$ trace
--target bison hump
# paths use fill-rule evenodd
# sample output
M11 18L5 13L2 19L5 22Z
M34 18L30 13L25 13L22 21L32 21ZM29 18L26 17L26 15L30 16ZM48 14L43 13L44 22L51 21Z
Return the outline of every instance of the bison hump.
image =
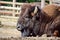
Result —
M58 10L57 11L58 7L55 5L46 5L42 10L49 16L51 17L56 15Z

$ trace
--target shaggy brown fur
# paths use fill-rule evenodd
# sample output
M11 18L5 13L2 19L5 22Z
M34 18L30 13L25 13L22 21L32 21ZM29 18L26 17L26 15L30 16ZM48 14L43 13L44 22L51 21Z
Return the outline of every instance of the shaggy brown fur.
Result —
M30 3L29 5L24 5L22 6L22 11L18 20L18 24L20 24L21 27L26 26L28 24L28 28L24 27L25 30L24 31L22 29L23 33L22 34L24 34L25 36L30 36L30 33L32 33L32 36L36 36L39 35L40 37L41 35L45 34L45 33L49 35L51 35L52 33L50 34L50 31L52 32L53 30L50 30L51 28L50 28L52 26L52 28L55 28L53 25L56 25L53 23L56 18L56 17L60 16L60 11L59 11L59 7L55 5L48 5L44 7L43 9L40 9L40 7L38 6L38 11L37 14L33 16L30 14L33 13L34 10L36 5L33 6ZM29 21L26 21L26 19L25 18L27 18ZM21 26L21 23L23 26ZM19 27L16 27L19 28ZM28 22L26 23L26 22ZM46 26L46 25L48 25ZM27 35L27 34L29 34ZM52 25L53 24L53 25ZM38 29L38 30L37 30Z
M48 23L46 24L46 29L48 29L48 30L45 30L45 32L47 32L49 36L49 33L50 33L50 35L52 35L52 33L50 33L51 32L54 30L55 27L54 26L56 26L57 29L58 29L58 27L56 26L56 24L58 25L58 24L60 24L59 22L57 22L58 21L60 20L60 10L59 9L60 9L60 7L55 5L48 5L46 6L42 9L46 15L47 14L49 17L47 19ZM49 29L54 29L50 31ZM53 22L55 22L53 23ZM53 26L53 25L55 25ZM49 32L48 31L49 30ZM50 17L50 18L49 18ZM57 22L57 23L56 22ZM56 23L56 24L55 23ZM51 26L52 26L52 27ZM50 27L51 27L51 28ZM60 28L59 28L60 29ZM60 35L60 34L59 35Z
M47 28L47 32L46 33L51 36L55 36L60 37L60 16L57 16L52 23L51 23L46 26ZM56 33L56 31L57 31L57 32Z
M46 5L42 10L48 15L51 17L56 17L54 16L58 15L58 6L54 5Z

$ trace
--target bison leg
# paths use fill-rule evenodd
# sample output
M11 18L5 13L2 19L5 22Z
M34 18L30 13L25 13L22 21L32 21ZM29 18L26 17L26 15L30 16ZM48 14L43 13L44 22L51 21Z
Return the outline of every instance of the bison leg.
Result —
M59 36L59 31L57 30L55 30L54 33L53 33L55 37Z
M56 36L60 37L60 16L56 18L49 27L48 32L49 35L52 36Z

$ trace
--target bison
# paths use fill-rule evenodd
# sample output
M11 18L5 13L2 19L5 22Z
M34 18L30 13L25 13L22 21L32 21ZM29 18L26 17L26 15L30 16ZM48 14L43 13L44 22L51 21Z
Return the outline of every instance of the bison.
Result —
M21 13L19 17L19 18L17 23L17 30L21 31L21 34L23 37L29 37L29 36L37 36L37 35L40 36L44 34L47 34L47 37L49 35L51 36L52 35L52 30L49 29L54 29L55 27L53 25L56 25L54 24L54 20L56 20L58 16L59 17L60 15L59 15L60 12L59 12L58 6L55 5L47 5L47 6L45 6L43 9L40 9L40 6L33 5L33 6L30 4L29 5L23 5L21 10L23 11ZM56 30L54 34L55 35L55 33L57 34L59 34L59 31ZM59 19L59 18L58 18Z

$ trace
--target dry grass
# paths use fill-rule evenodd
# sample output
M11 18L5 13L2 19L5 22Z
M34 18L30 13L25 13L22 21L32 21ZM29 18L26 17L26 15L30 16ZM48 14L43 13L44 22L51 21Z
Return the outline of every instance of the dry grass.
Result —
M7 29L3 28L0 28L0 37L20 37L20 33L21 32L17 31L17 29L13 29L5 28Z
M0 27L0 37L20 37L21 34L20 31L17 30L15 26L9 26L3 25L5 26Z

